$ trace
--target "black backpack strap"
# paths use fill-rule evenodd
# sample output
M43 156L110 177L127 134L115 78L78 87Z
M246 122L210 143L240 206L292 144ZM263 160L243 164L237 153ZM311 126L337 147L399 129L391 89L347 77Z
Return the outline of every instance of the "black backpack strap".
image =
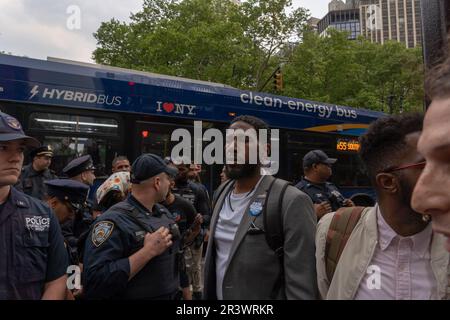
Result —
M277 256L280 262L280 272L271 294L271 299L276 299L278 293L284 281L284 240L283 223L282 206L284 195L290 183L284 180L275 178L271 183L268 189L266 200L264 207L263 216L265 235L267 243Z

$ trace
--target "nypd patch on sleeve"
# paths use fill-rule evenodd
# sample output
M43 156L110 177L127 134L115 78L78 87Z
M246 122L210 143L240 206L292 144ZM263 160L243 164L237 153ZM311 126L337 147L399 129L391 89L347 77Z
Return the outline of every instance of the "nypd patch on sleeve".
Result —
M98 247L106 241L110 236L111 235L114 228L114 223L110 221L102 221L100 222L99 222L94 226L91 239L93 244L97 247Z

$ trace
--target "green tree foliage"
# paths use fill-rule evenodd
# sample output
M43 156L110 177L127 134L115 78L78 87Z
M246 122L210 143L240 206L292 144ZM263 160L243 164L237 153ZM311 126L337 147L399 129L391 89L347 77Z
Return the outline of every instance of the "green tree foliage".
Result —
M291 5L291 0L250 0L238 6L229 0L145 0L142 11L132 15L130 24L121 23L114 19L103 23L94 35L98 43L97 48L93 54L94 60L99 63L172 75L224 83L241 88L257 88L280 62L276 54L278 50L300 34L307 17L307 11L301 8L286 13Z
M144 0L143 10L131 16L131 22L127 24L114 19L103 23L94 35L98 43L93 55L94 59L98 63L164 74L222 83L243 89L259 90L268 82L263 91L274 92L270 77L277 67L282 66L284 85L283 95L325 102L397 113L403 110L418 110L422 109L423 85L422 53L420 49L407 49L402 43L390 42L383 45L372 43L362 37L355 41L348 40L346 33L331 30L328 37L321 37L305 28L308 11L302 8L292 9L292 0L248 0L239 5L230 0Z
M362 37L355 41L348 41L346 33L331 31L329 37L320 37L313 33L305 33L302 43L295 48L291 59L284 69L285 90L283 94L319 101L383 111L391 113L413 110L421 110L423 102L423 75L422 54L420 48L408 49L403 44L396 42L388 42L383 45L369 42Z

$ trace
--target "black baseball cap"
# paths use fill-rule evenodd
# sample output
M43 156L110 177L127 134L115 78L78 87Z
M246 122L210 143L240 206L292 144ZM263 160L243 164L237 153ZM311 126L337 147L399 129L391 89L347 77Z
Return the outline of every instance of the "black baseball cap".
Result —
M26 135L25 134L19 121L15 118L7 114L0 112L0 142L12 141L17 140L23 140L27 146L34 147L39 147L40 145L39 141L33 138Z
M173 162L171 158L169 157L165 157L163 160L165 164L169 166L174 170L175 174L169 176L171 176L171 178L175 178L177 176L179 171L175 164Z
M135 184L139 184L139 183L157 175L164 172L170 176L175 177L177 173L177 170L165 163L165 161L157 155L148 153L140 156L134 161L132 165L131 176L131 182Z
M320 163L329 164L329 165L333 164L338 160L334 158L329 158L327 154L321 150L312 150L305 155L303 159L303 166L304 168L308 168L312 166L314 164Z

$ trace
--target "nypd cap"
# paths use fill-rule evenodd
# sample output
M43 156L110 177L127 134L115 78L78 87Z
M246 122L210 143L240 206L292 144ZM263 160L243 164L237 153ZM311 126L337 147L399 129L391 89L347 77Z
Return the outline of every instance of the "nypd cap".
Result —
M88 195L89 187L83 183L69 179L55 179L51 180L48 180L44 182L47 186L48 189L47 192L50 197L55 197L62 201L70 203L74 208L78 210L82 208L85 204Z
M132 183L137 184L161 173L164 172L170 176L174 177L177 173L176 169L166 164L164 160L160 157L154 154L147 153L140 156L134 161L132 165L131 180Z
M19 121L15 118L7 114L0 112L0 141L3 142L17 140L24 140L27 146L36 147L40 146L39 141L33 138L26 135L25 134Z
M90 155L85 155L78 158L76 158L70 162L63 168L63 172L67 177L71 178L76 176L82 173L83 172L96 169L93 164L93 161Z
M32 150L30 153L30 157L33 158L36 156L47 156L51 157L53 156L53 152L49 146L42 146Z

